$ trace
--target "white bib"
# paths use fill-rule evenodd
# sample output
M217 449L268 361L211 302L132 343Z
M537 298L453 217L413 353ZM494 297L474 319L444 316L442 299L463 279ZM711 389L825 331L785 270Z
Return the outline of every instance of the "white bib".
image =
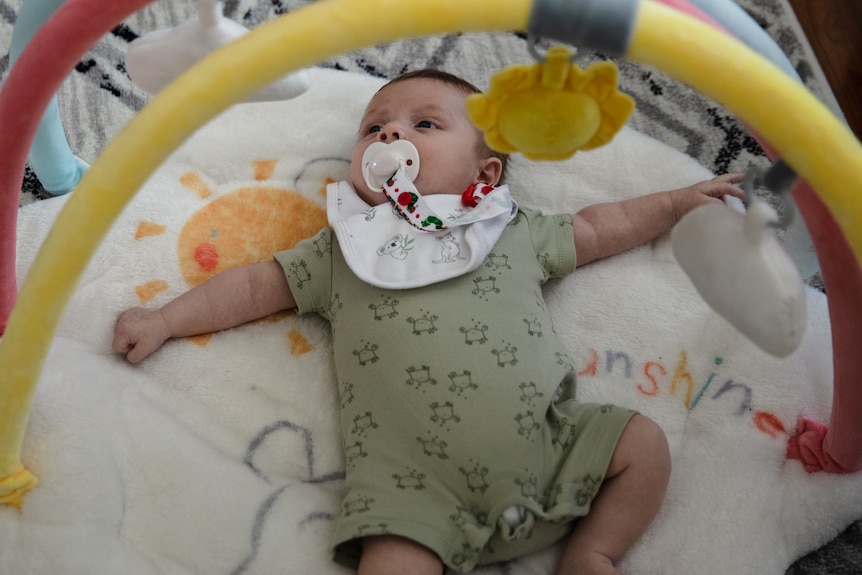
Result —
M327 189L327 212L329 224L335 233L348 266L362 280L369 284L388 289L412 288L433 284L471 272L480 266L517 210L517 205L511 197L507 185L495 187L472 208L465 207L459 195L442 194L422 197L401 169L385 185L417 196L411 204L412 211L398 204L398 193L386 193L392 202L371 207L359 197L349 182L344 181L330 184ZM442 221L442 229L430 231L407 221L429 221ZM432 213L418 213L419 207Z

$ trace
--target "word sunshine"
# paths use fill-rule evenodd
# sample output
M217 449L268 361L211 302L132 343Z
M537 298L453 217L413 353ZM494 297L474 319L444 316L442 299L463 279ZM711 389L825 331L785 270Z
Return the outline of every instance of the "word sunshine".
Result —
M578 374L579 378L596 377L601 373L611 374L622 373L626 380L631 380L639 394L649 397L657 397L663 392L679 398L690 413L705 399L716 400L725 396L738 398L739 403L733 415L740 417L750 415L757 430L774 439L787 432L785 427L776 415L768 411L753 409L754 397L754 390L747 384L717 375L718 368L723 362L722 357L715 357L713 361L714 367L705 378L695 378L688 366L688 352L682 349L674 366L670 369L660 361L647 361L638 366L627 353L613 350L606 350L603 358L596 349L590 348L586 366Z

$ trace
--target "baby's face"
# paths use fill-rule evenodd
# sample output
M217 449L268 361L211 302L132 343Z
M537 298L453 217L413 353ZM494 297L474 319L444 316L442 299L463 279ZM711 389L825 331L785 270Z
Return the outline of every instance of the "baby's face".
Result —
M379 190L369 188L363 179L361 161L365 150L374 142L390 143L400 139L408 140L417 148L420 162L419 173L414 183L421 194L460 194L471 184L479 179L486 161L491 161L480 152L481 133L469 122L465 105L466 95L455 87L435 79L419 78L401 81L386 87L374 96L367 107L361 123L351 162L351 183L359 195L372 206L387 201Z

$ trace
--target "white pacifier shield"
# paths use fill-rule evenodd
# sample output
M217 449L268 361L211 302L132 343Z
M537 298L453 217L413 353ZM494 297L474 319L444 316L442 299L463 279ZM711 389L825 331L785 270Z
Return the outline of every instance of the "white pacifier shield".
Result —
M391 176L401 169L410 180L414 182L419 170L419 155L415 147L408 140L397 140L389 144L378 142L373 143L366 149L361 161L363 178L370 189L380 189Z

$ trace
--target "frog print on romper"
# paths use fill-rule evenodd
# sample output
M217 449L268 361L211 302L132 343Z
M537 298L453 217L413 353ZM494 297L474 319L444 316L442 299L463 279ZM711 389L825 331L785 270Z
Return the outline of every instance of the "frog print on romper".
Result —
M452 384L447 388L461 397L464 394L468 391L478 389L478 385L472 381L472 375L469 370L465 370L460 373L454 371L447 374Z
M517 433L523 437L529 439L532 433L541 429L541 425L537 421L535 416L532 410L517 414L514 418L518 425Z
M370 497L360 495L350 499L346 499L342 504L342 509L345 516L349 516L364 513L370 511L375 500Z
M529 475L528 479L515 478L513 482L517 485L521 492L522 497L531 500L536 500L538 496L538 480L535 475L531 473L527 468L525 471Z
M459 328L459 332L465 335L465 344L469 345L473 345L474 343L483 344L488 341L486 334L487 330L489 329L487 325L477 322L471 327L465 327L463 326Z
M518 387L521 391L520 401L531 404L535 400L544 396L544 394L539 391L535 382L529 381L531 382L521 382Z
M571 424L567 418L561 418L557 425L557 427L552 442L554 445L566 450L570 448L574 443L577 433L577 429L575 425Z
M340 298L340 294L336 293L331 299L327 308L327 312L330 321L333 325L336 321L336 316L338 312L343 308L343 304Z
M436 385L437 381L431 376L430 369L426 364L418 367L413 366L407 367L405 371L408 373L409 377L406 381L406 384L417 389L422 389L425 384Z
M600 487L603 480L603 476L600 476L594 479L589 473L583 478L582 487L576 492L576 503L580 506L585 506L591 502L595 497Z
M435 323L438 319L438 316L422 309L418 310L423 313L419 318L407 317L407 322L411 324L413 328L412 334L416 335L420 335L425 333L429 334L433 334L438 331Z
M474 547L465 542L461 545L462 550L452 555L450 559L453 565L460 567L482 552L484 550L479 547Z
M501 292L500 288L498 288L496 284L497 278L491 275L486 278L484 277L476 277L472 280L476 288L472 290L472 294L478 296L487 301L489 294Z
M331 241L327 235L321 234L318 238L313 241L315 248L315 254L319 257L324 257L324 255L332 253L332 246Z
M357 414L353 419L353 426L351 431L353 435L360 437L365 437L370 430L379 428L378 424L374 421L373 414L369 411L367 411L363 414Z
M491 350L492 354L497 357L497 365L500 367L517 365L518 361L516 355L518 348L511 345L507 345L499 350L495 348Z
M341 402L342 408L345 408L353 402L355 398L354 393L354 384L349 382L345 381L342 387Z
M372 364L377 362L380 359L376 352L379 346L378 345L363 341L365 345L363 348L353 350L353 355L357 357L360 366L365 366L370 363Z
M303 259L298 263L290 263L291 273L295 276L297 285L300 289L311 280L311 275L307 268L307 264Z
M476 514L469 510L461 506L456 506L456 512L448 517L456 524L462 527L462 528L466 526L479 527L483 527L486 525L487 515L483 513Z
M429 437L426 440L421 437L417 437L417 440L422 446L424 454L428 456L435 457L441 460L448 460L449 458L446 452L446 448L448 447L448 443L437 436L428 432Z
M542 326L541 322L534 317L532 319L528 318L523 318L523 322L527 325L527 331L528 335L538 337L540 338L543 337Z
M398 312L397 307L400 300L384 296L379 304L372 303L367 306L374 312L373 318L377 321L381 321L385 318L391 319L397 316L399 312Z
M472 469L466 469L460 466L459 471L465 476L467 486L472 492L476 492L484 494L490 487L486 480L489 470L488 468L478 463L475 463Z
M418 491L424 490L426 488L423 481L426 477L425 474L415 469L408 467L405 474L393 474L392 478L396 480L396 488L403 490L410 489Z
M492 252L487 256L488 260L485 264L486 267L490 268L495 271L502 269L512 269L508 262L508 255L498 255Z
M444 427L451 422L459 423L461 421L461 417L456 414L454 405L452 402L448 401L442 403L435 401L429 405L433 414L430 418L431 421L438 424L439 426Z
M360 458L364 458L368 456L368 453L364 450L362 441L357 441L352 444L347 446L345 449L345 458L348 467L353 467Z

